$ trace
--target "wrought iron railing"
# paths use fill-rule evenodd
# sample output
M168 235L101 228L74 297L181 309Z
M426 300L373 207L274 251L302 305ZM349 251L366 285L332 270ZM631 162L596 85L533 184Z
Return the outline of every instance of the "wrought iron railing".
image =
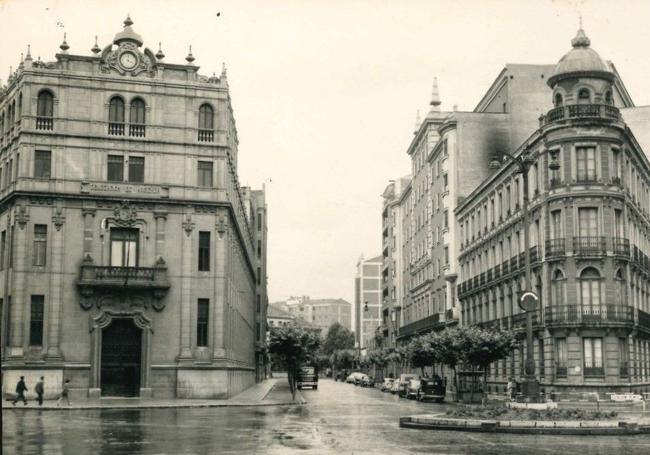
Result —
M613 251L615 255L629 257L630 255L630 244L628 238L613 237Z
M552 239L547 240L545 245L546 249L545 254L547 258L552 257L558 257L566 255L566 243L564 238L558 238Z
M562 305L552 306L545 308L545 321L547 325L562 324L573 325L588 324L617 323L634 323L634 309L632 306L611 304L606 305Z
M584 376L587 377L603 377L604 375L604 369L601 365L601 367L589 367L585 366L584 369Z
M605 237L597 236L582 236L573 238L574 252L577 255L601 255L605 253Z
M568 370L566 365L556 365L555 368L555 374L556 378L566 378L567 376Z

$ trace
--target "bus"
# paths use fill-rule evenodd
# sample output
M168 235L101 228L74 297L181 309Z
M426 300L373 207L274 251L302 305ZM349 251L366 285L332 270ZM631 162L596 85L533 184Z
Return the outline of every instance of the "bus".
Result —
M310 387L314 390L317 390L318 386L318 369L314 366L305 366L300 369L298 374L297 383L297 389L301 389L306 387Z

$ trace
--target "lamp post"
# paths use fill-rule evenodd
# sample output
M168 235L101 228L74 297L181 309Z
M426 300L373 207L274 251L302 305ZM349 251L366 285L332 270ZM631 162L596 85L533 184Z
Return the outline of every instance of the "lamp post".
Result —
M361 349L362 332L361 328L363 327L363 319L360 314L359 335L359 339L357 347L358 351L358 357L359 369L361 369ZM366 301L365 300L363 309L364 311L364 316L368 311L368 301Z
M523 202L522 206L524 231L525 288L519 298L519 305L526 314L526 357L524 366L525 378L522 384L522 392L529 402L536 402L539 398L539 382L535 376L535 365L533 345L533 312L537 310L539 303L539 298L532 289L530 259L530 240L529 227L530 223L528 207L528 175L530 168L535 162L529 150L525 150L516 157L503 151L503 160L512 161L518 168L516 172L522 174L523 180ZM556 158L556 154L552 154L549 168L554 171L560 168ZM490 162L490 169L498 169L501 164L500 159L496 158Z

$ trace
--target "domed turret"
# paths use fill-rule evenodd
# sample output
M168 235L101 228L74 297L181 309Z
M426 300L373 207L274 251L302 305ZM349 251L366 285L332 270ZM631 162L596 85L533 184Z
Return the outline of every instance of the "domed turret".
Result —
M562 57L556 66L552 75L548 80L548 85L552 87L560 81L567 78L590 77L603 78L613 82L614 75L605 61L601 58L597 52L590 47L591 42L581 27L571 42L573 48Z
M123 31L115 35L113 42L114 44L119 45L123 41L131 41L136 43L138 47L142 46L143 41L140 35L134 32L131 26L134 23L128 15L124 22L124 27Z

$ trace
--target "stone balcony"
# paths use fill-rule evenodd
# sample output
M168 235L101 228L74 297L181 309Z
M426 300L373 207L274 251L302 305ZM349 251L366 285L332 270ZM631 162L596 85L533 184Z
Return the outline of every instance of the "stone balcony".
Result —
M560 106L550 110L547 114L540 117L540 127L555 123L561 123L574 120L587 120L620 121L621 117L619 109L614 106L603 104L576 104L572 105Z

